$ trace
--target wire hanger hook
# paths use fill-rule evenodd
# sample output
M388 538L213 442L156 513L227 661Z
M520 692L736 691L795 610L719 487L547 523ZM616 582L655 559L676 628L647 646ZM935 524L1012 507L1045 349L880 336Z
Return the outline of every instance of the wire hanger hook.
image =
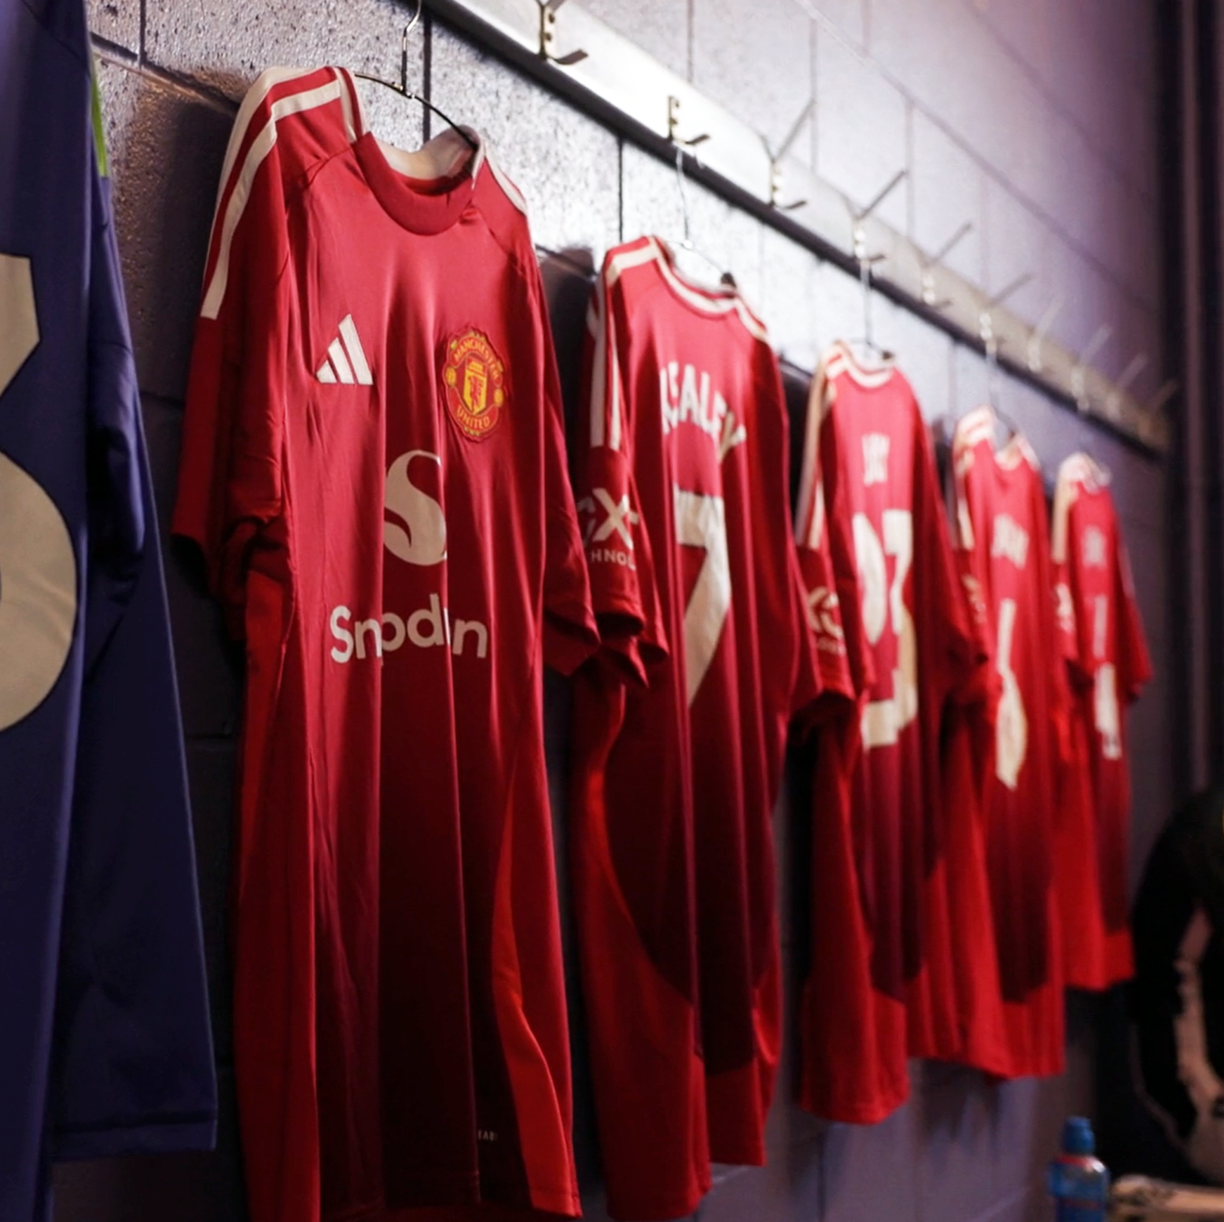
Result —
M400 80L396 83L375 75L354 71L354 76L389 89L409 101L415 101L440 118L456 131L474 152L479 151L479 143L473 136L421 93L408 87L408 59L409 37L421 20L423 9L423 0L416 0L414 12L402 32L401 47Z

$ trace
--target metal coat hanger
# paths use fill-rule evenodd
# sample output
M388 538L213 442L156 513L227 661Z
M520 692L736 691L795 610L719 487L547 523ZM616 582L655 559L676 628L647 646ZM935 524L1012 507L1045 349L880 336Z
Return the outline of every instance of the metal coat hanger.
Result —
M907 169L900 169L866 206L853 212L853 250L859 269L859 277L862 294L863 318L863 336L847 341L851 348L863 347L869 355L886 364L895 359L892 351L877 344L874 338L872 311L872 295L871 282L873 265L886 257L882 254L869 254L865 223L882 203L908 176Z
M1087 412L1088 404L1086 373L1089 363L1113 335L1113 327L1108 324L1102 324L1093 335L1084 349L1080 354L1071 376L1072 387L1078 409L1082 413ZM1109 467L1096 456L1091 438L1085 438L1080 448L1100 471L1103 483L1108 483L1112 477ZM1132 377L1140 370L1136 368L1132 373Z
M733 274L723 268L721 264L696 245L691 236L691 222L689 204L683 165L684 148L677 142L675 165L677 181L682 210L683 235L680 239L667 238L663 239L670 248L683 250L693 255L710 267L717 275L719 284L732 288L737 287Z
M1003 444L1022 434L1018 426L1002 409L1000 404L998 351L1001 341L994 333L993 322L991 311L1032 280L1032 273L1023 273L986 301L979 314L979 334L983 344L987 368L987 399L997 422L1008 430L1009 436L1005 438Z
M396 83L367 73L355 72L356 77L376 84L391 90L409 101L415 101L440 118L459 134L475 153L479 148L478 141L467 131L453 120L427 98L417 91L409 89L407 80L408 72L408 46L410 34L420 21L422 14L423 0L416 0L415 12L403 31L401 46L401 66L400 81Z
M997 422L1007 430L1008 435L1002 440L1004 445L1022 433L1017 423L1001 408L999 390L999 370L997 354L998 342L993 340L988 344L986 353L987 373L987 400Z

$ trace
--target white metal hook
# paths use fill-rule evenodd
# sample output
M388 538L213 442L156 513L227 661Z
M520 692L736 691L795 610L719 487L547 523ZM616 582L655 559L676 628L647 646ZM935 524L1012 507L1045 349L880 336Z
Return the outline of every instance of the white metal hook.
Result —
M1041 350L1044 340L1063 305L1063 298L1057 295L1049 304L1041 316L1029 337L1026 347L1026 363L1030 371L1034 373L1040 372L1043 367L1043 362Z
M710 138L708 133L703 133L690 138L685 138L680 135L681 98L676 95L668 95L668 138L674 143L682 147L692 148L706 141Z
M1093 335L1079 356L1071 374L1072 389L1078 409L1082 412L1086 412L1089 405L1086 390L1086 368L1089 362L1103 346L1114 332L1110 324L1102 324Z
M1146 352L1139 352L1132 359L1120 375L1105 398L1105 408L1108 415L1116 420L1119 414L1123 397L1138 375L1148 364L1148 356Z
M880 205L908 175L908 170L902 167L865 207L854 213L854 220L860 223L872 215Z
M937 301L934 270L946 257L974 228L974 223L967 219L952 235L937 252L922 264L921 279L921 298L924 304L936 310L942 310L952 303L948 297Z
M908 175L908 170L902 167L864 208L852 212L854 223L852 233L854 257L858 263L863 294L865 342L873 348L871 298L871 265L884 259L884 254L872 254L868 253L866 232L863 222L869 218L884 200Z
M553 49L555 42L555 30L558 10L565 4L567 0L538 0L540 16L539 56L547 62L563 66L571 66L587 58L589 53L582 49L577 49L562 56L555 55Z
M1175 379L1170 379L1161 386L1146 406L1146 411L1153 416L1160 413L1170 400L1181 388L1181 383Z
M765 146L770 158L770 205L782 211L792 211L804 206L808 201L804 199L796 200L785 204L781 203L781 197L784 174L781 162L798 136L804 124L814 110L816 99L810 98L776 152Z

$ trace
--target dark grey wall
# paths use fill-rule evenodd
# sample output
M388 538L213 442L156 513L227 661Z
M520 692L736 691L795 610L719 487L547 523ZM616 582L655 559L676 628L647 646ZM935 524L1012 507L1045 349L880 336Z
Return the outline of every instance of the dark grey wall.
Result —
M799 142L818 172L863 203L903 165L910 178L882 207L886 220L932 250L969 219L975 228L948 260L958 272L993 292L1030 272L1032 278L1009 303L1034 322L1054 297L1063 300L1052 333L1078 351L1104 322L1115 328L1097 363L1115 376L1139 350L1152 358L1136 386L1142 398L1160 382L1159 269L1151 0L585 0L586 5L779 142L811 96L816 110ZM404 10L388 0L91 0L137 360L164 523L172 503L186 365L217 178L237 98L265 65L334 63L394 75ZM1061 1080L993 1085L957 1068L915 1064L913 1102L874 1130L821 1125L790 1104L786 1072L771 1122L768 1167L725 1171L699 1214L704 1221L1009 1222L1045 1216L1038 1176L1065 1112L1092 1107L1095 1088L1093 1006L1072 1006L1069 1072ZM225 1110L217 1154L66 1167L58 1173L60 1222L229 1222L243 1217L229 1062L225 900L239 676L214 610L173 554L170 575ZM431 32L432 97L451 115L484 128L529 200L536 242L554 249L587 248L596 262L611 243L651 230L675 234L681 225L674 177L668 168L438 25ZM693 186L695 238L728 266L764 315L782 354L808 369L832 338L862 329L858 284L758 221ZM1168 647L1163 471L1023 386L1006 381L1002 399L1051 472L1061 456L1082 445L1111 467L1153 653L1162 672ZM898 353L931 419L973 407L987 391L983 360L884 300L875 302L877 332ZM1133 712L1136 865L1164 814L1170 788L1169 687L1160 676ZM421 114L384 91L368 91L374 127L383 138L412 148L421 138ZM577 1122L589 1217L603 1217L587 1108ZM564 684L550 685L552 745L561 739ZM782 879L790 878L786 798L778 821ZM552 277L555 302L573 301L573 283ZM557 319L564 349L576 333L569 314ZM423 38L416 37L411 72L421 77Z

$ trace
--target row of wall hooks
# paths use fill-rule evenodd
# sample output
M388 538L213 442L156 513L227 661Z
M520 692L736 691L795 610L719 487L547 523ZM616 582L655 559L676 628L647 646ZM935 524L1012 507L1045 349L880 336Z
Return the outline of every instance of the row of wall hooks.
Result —
M1033 325L1005 306L1007 301L1034 278L1028 271L992 293L963 279L944 262L975 226L966 219L935 253L925 251L879 218L878 209L908 176L900 168L867 205L858 207L791 153L816 105L810 99L776 149L737 116L722 108L644 50L585 10L576 0L426 0L426 7L494 49L611 126L652 151L671 158L711 189L859 278L863 287L866 340L871 341L871 296L877 290L986 356L991 379L1001 367L1149 453L1163 454L1169 446L1169 428L1164 412L1179 386L1169 381L1142 403L1132 389L1149 363L1148 353L1135 352L1116 379L1108 379L1093 363L1113 335L1113 327L1104 321L1078 353L1056 343L1050 332L1064 303L1060 297L1050 301Z

